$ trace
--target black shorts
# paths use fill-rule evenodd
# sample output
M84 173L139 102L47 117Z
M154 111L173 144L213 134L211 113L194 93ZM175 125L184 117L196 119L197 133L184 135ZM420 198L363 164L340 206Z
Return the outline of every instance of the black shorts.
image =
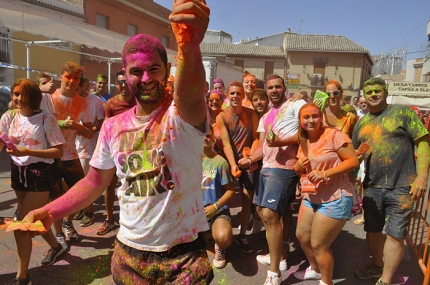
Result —
M51 191L56 180L54 173L54 164L50 164L43 162L39 162L37 163L33 163L27 166L18 166L11 162L11 187L16 191L41 192Z
M54 164L54 169L56 180L50 192L49 196L49 200L53 200L61 196L66 192L63 188L62 180L64 179L65 182L69 188L73 187L78 181L85 177L85 174L79 159L74 160L62 161L56 158Z

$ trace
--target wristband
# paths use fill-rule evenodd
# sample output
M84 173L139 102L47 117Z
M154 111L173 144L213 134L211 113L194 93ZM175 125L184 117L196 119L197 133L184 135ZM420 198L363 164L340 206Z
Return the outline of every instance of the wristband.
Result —
M220 208L218 204L216 203L215 203L212 205L216 208L217 212Z
M323 171L324 177L324 181L327 182L328 180L327 174L326 171Z
M247 157L250 162L251 165L253 162L251 158L249 157Z

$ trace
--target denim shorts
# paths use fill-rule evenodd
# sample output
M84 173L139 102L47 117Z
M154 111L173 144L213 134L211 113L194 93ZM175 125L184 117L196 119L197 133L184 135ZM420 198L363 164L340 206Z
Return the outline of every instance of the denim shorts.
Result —
M363 203L365 222L364 231L372 233L382 232L385 224L385 232L389 235L396 238L403 239L406 237L407 228L413 204L412 195L409 193L411 188L409 187L402 187L393 189L377 188L368 187L364 191Z
M278 212L282 216L288 203L291 203L295 196L295 190L299 179L295 171L291 170L276 168L261 168L259 186L254 195L253 203L258 206L271 209Z
M324 203L313 203L306 199L303 199L302 204L307 207L312 209L316 212L318 212L326 216L336 219L345 220L343 219L349 220L352 215L352 210L353 196L346 196L342 193L341 197L336 200Z
M211 218L207 219L208 223L210 229L212 229L212 226L215 221L215 220L219 219L223 219L227 221L231 224L231 217L230 210L223 209L223 210L217 213Z

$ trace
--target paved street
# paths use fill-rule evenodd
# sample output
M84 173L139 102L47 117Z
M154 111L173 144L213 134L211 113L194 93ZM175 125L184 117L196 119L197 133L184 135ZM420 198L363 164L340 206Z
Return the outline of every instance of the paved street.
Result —
M75 227L81 235L81 241L71 243L71 251L62 255L56 263L48 267L43 267L39 264L43 258L43 253L49 248L40 236L34 239L32 256L29 272L34 285L42 284L61 285L98 284L109 285L114 284L110 275L110 260L113 250L114 239L117 229L105 236L99 236L95 234L97 228L104 218L103 214L104 210L103 199L99 198L95 203L96 219L95 225L82 229L75 220ZM335 260L334 280L336 284L351 285L374 285L377 279L361 280L356 278L353 273L355 269L364 266L370 259L362 226L357 226L352 223L356 218L348 222L333 245L333 252ZM268 253L265 237L265 230L258 234L249 236L249 240L256 250L251 254L244 254L235 243L227 251L227 266L220 270L215 269L215 278L212 284L233 285L241 284L258 285L263 284L266 276L267 267L258 263L255 258L257 254L264 254ZM0 285L15 277L17 265L17 253L13 233L5 233L4 217L12 217L16 204L16 196L10 186L9 156L4 151L0 153L0 252L1 256L0 275ZM405 254L395 277L393 284L421 285L423 281L423 275L418 266L416 257L408 245L405 245ZM293 284L318 284L317 281L299 282L292 275L295 271L305 269L308 265L296 239L292 238L295 249L290 255L288 262L288 271L282 272L283 280L282 285ZM232 206L234 234L238 233L237 227L238 223L239 201L239 194L237 193ZM208 250L209 258L213 260L213 244ZM115 202L116 219L118 220L118 206ZM297 222L296 214L293 223Z

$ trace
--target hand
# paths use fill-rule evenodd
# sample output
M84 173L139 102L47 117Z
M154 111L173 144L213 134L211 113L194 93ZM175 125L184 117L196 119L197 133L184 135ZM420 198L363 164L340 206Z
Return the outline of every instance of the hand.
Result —
M295 102L301 99L304 99L304 95L300 93L295 93L292 98L289 99L290 101Z
M234 178L238 178L240 177L242 173L238 166L236 165L235 165L231 167L231 172Z
M43 85L40 85L39 88L40 89L42 93L46 93L53 94L56 90L57 88L54 82L54 78L51 78L51 81L50 81Z
M301 169L299 170L304 171L309 167L310 163L309 159L306 157L299 159L298 162L299 165Z
M50 216L48 212L43 209L45 208L40 208L30 212L23 218L22 222L29 223L27 224L33 223L39 220L42 222L45 229L50 229L52 225L53 221L52 217ZM44 233L32 232L30 233L31 237L34 237L39 234L43 234Z
M178 48L184 49L191 48L198 48L204 37L208 26L210 10L204 0L175 0L172 7L172 12L168 19L172 22L172 27L179 46Z
M244 157L242 158L238 161L238 163L239 167L243 169L248 169L251 165L251 161L248 157Z
M204 209L206 217L207 218L212 218L217 212L218 211L215 205L211 204L213 205L206 206Z
M308 175L310 182L311 182L316 185L320 182L324 180L324 171L322 171L312 170Z
M411 195L412 193L412 199L415 200L420 199L418 198L423 197L426 195L427 185L427 179L424 177L417 176L412 185L410 192Z
M267 134L266 137L266 142L269 147L277 147L282 146L280 138L278 137L272 132L271 134Z

